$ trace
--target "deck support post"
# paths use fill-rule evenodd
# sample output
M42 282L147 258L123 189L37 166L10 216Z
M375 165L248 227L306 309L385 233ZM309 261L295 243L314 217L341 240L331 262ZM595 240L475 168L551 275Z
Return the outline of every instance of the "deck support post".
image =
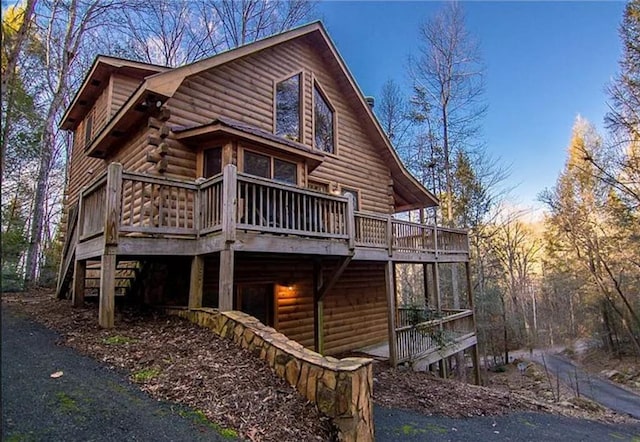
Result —
M392 367L397 367L397 352L396 329L396 296L395 265L393 261L389 260L385 264L385 281L388 309L388 331L389 353L389 360Z
M99 323L101 327L108 328L112 328L114 324L115 293L117 257L117 249L119 234L121 212L122 192L122 174L123 168L121 163L111 163L108 167L107 172L105 210L104 233L104 249L101 259L100 293L99 308Z
M465 264L466 278L467 288L468 302L469 308L472 312L473 324L473 329L477 334L477 327L474 304L473 289L471 278L471 269L470 262L466 261ZM472 353L472 359L474 374L474 378L476 385L481 385L481 379L479 361L479 356L478 345L477 343L473 346Z
M204 270L204 260L202 256L194 256L191 263L190 282L188 309L194 309L202 307L203 288Z
M220 311L229 311L233 310L233 292L234 270L234 249L231 247L227 247L220 251L219 280L219 303L218 307Z
M75 262L73 276L72 301L72 305L75 307L79 307L83 306L84 302L85 289L86 267L86 260L76 260Z
M105 251L101 257L100 295L99 304L99 325L104 328L112 328L114 324L115 294L115 281L117 261L115 248L109 247Z
M323 300L320 294L323 283L321 260L314 260L313 271L314 308L314 348L317 353L323 354L324 350L324 317Z
M439 264L437 261L432 264L433 278L436 306L437 311L440 312L442 307L441 304L441 298L439 270ZM448 378L447 362L444 358L439 361L439 366L440 376L444 378ZM439 326L442 331L442 323Z

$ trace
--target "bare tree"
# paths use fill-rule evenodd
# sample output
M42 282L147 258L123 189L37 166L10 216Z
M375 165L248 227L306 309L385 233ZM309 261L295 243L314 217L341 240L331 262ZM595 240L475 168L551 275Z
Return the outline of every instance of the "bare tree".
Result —
M12 123L11 118L15 95L16 69L27 40L29 31L32 27L32 23L33 15L37 0L27 0L25 6L21 10L16 4L10 9L13 13L13 23L8 23L6 11L4 14L2 25L3 58L1 79L2 109L3 122L0 156L0 170L3 178L5 172L6 154L8 137ZM17 25L17 29L13 27Z
M446 220L450 225L453 221L452 197L453 187L452 152L456 149L465 149L472 143L479 130L478 122L485 113L486 107L483 101L484 83L483 66L478 45L465 28L464 15L461 7L457 2L447 3L435 17L423 24L420 31L419 57L410 59L410 74L414 84L415 95L413 101L421 118L435 126L435 133L442 150L445 188Z
M44 43L43 72L43 93L40 99L44 109L44 122L39 144L39 155L35 185L34 203L29 236L29 246L26 259L25 282L27 286L35 283L42 240L43 228L46 216L48 188L53 166L62 144L57 127L57 122L70 94L71 79L83 70L76 62L76 56L82 48L83 41L89 33L108 24L108 13L114 8L123 4L114 0L97 2L84 0L73 0L66 2L42 0L34 13L35 20L41 39Z
M149 63L175 67L192 62L290 28L309 18L314 8L314 3L300 0L286 2L258 0L159 0L152 2L137 2L122 10L121 14L126 25L123 31L126 41L123 47L115 48L127 56L137 58Z
M233 48L256 40L272 34L278 33L296 26L311 16L315 6L314 2L302 0L292 0L288 2L256 0L206 0L206 4L215 10L223 29L222 35L226 48Z

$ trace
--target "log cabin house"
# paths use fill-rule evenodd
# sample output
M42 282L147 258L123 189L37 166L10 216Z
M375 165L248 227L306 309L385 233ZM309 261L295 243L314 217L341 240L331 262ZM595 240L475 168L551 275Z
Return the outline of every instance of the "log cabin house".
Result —
M395 214L437 205L439 201L405 169L321 23L313 23L175 69L99 55L62 119L61 127L74 133L68 185L65 196L66 232L57 296L72 298L75 305L83 304L85 296L99 295L99 323L106 328L114 325L115 297L136 295L146 303L245 311L310 349L330 356L386 342L392 364L420 360L429 365L466 349L477 357L475 327L469 285L453 284L458 305L448 305L441 293L441 270L450 263L468 270L468 239L465 231L407 222ZM396 268L410 263L424 278L424 292L417 306L398 303ZM417 321L452 338L447 346L416 328ZM435 319L410 320L417 312L437 311ZM461 308L460 295L466 293L466 308Z

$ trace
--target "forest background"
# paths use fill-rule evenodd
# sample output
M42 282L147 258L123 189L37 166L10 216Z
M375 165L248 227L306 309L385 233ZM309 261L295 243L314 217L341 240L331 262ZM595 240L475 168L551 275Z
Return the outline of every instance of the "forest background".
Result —
M529 215L506 203L509 190L504 181L515 172L502 165L482 139L483 120L487 113L486 72L479 42L466 25L463 3L444 3L416 31L416 49L405 69L411 88L401 87L397 78L387 81L378 95L374 112L407 166L424 185L435 192L442 204L438 210L403 214L416 221L470 229L473 296L477 312L480 351L497 361L507 360L510 349L565 343L578 338L591 338L613 354L632 353L640 355L640 97L640 0L627 2L618 28L623 50L616 77L606 84L608 112L599 132L594 124L577 116L567 148L565 164L554 186L541 190L539 198L546 210L543 221L532 222ZM64 217L62 213L71 135L57 128L60 118L97 54L105 54L175 67L245 44L317 18L317 3L303 1L269 2L254 0L158 0L151 3L137 0L27 0L2 8L2 118L1 122L2 198L2 292L55 285L60 258ZM420 298L422 279L420 268L408 266L399 270L401 302L407 305L427 306L431 300ZM452 265L443 290L452 293L462 272Z

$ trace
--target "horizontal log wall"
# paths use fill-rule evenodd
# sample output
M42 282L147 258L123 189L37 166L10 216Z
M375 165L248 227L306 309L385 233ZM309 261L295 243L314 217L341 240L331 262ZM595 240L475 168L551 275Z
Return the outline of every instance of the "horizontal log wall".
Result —
M112 86L112 98L110 106L110 116L113 116L117 112L133 93L142 82L142 80L117 74L114 74L111 78Z
M384 264L352 262L324 300L325 334L325 353L330 354L337 354L383 341L387 338L387 321L384 273ZM234 286L244 283L274 284L276 311L275 329L306 347L312 349L314 344L313 287L313 263L311 259L306 259L283 257L261 257L236 253ZM203 302L205 306L215 306L217 302L218 266L219 261L217 255L205 258L205 265L203 291ZM328 279L337 263L324 263L324 280Z
M308 41L299 39L226 64L190 78L184 82L166 104L171 111L170 126L193 126L207 123L221 115L251 124L272 133L274 122L274 83L303 70L303 143L311 146L313 138L312 126L313 122L312 98L313 82L318 81L334 108L337 124L337 155L328 155L324 163L309 175L309 179L318 179L333 182L342 186L361 190L361 210L389 213L391 209L389 190L390 173L380 154L381 145L375 146L372 139L362 127L363 113L359 108L356 95L345 82L338 83L340 75L335 63L328 57L322 57Z
M373 263L352 261L335 285L325 297L324 301L325 341L325 353L330 354L336 354L378 343L387 339L387 308L384 271L384 263ZM331 274L325 272L325 279Z

